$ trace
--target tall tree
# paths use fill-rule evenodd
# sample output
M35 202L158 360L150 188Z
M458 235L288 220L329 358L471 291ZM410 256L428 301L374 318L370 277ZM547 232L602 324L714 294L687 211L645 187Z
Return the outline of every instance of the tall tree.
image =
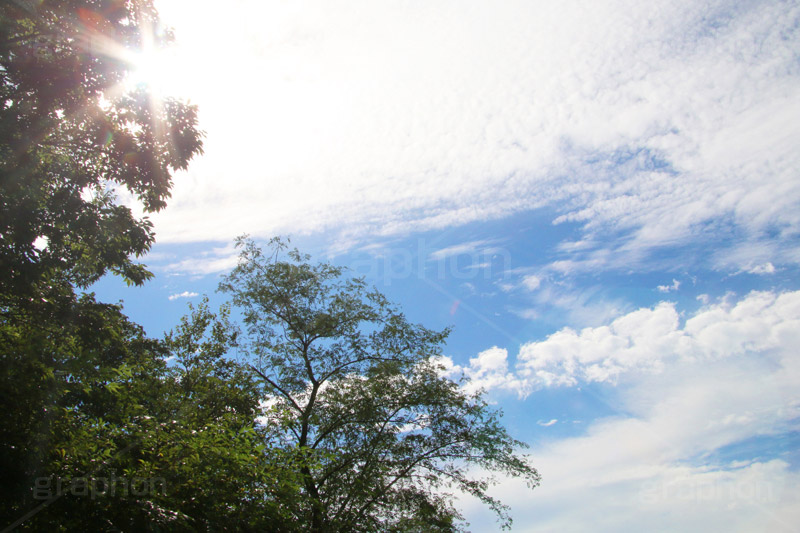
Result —
M142 87L127 90L123 84L137 51L144 46L161 46L170 40L170 33L161 29L151 0L10 0L0 3L0 295L2 307L70 292L68 286L87 286L108 271L122 275L127 282L138 284L149 278L149 272L132 258L149 250L154 238L151 222L145 218L137 219L129 208L117 202L114 193L124 189L138 199L147 213L163 208L170 192L172 172L186 167L190 158L201 151L201 133L197 128L196 108L172 99L156 100Z
M220 289L233 295L233 304L241 308L249 337L244 345L266 390L267 426L287 450L295 450L303 496L293 508L300 529L311 531L456 531L460 517L447 490L454 488L477 497L496 511L506 527L511 523L503 505L487 493L489 478L476 477L474 467L524 478L532 489L539 483L539 474L516 450L524 444L511 438L499 421L499 413L490 409L479 394L468 394L454 382L442 376L442 367L436 363L448 331L438 332L410 323L382 294L367 287L363 279L346 278L342 269L330 264L309 264L309 257L287 247L283 241L272 239L267 254L246 238L237 240L241 251L239 264L223 281Z
M119 273L128 283L140 284L151 275L135 258L148 250L154 240L153 229L146 217L138 218L114 197L120 190L140 201L146 213L163 209L171 187L171 175L202 150L195 107L171 99L155 100L144 87L128 89L124 83L137 51L145 45L159 47L170 41L170 33L161 29L151 0L9 0L0 2L0 405L0 469L4 477L0 510L3 519L18 520L31 502L35 479L42 474L76 474L85 461L104 461L103 453L115 449L102 433L114 429L119 439L134 430L110 401L113 372L131 366L155 371L163 366L163 348L146 338L114 306L98 303L91 296L77 297L74 288L88 285L107 272Z

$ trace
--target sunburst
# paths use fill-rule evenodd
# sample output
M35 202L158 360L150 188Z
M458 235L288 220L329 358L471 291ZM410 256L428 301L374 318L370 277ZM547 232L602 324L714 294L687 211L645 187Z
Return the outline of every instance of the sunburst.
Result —
M127 53L124 59L130 66L129 74L125 82L126 86L130 87L144 86L153 96L186 98L190 89L187 83L187 62L185 57L181 57L179 48L172 46L161 47L155 44L151 31L144 31L141 49Z

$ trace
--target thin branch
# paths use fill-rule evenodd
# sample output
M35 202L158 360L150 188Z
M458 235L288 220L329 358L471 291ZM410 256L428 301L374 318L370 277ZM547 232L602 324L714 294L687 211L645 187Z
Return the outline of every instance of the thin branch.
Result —
M276 383L253 365L251 363L250 368L255 372L271 386L283 395L292 405L300 414L303 410L296 402L289 393L282 388Z
M456 440L458 441L448 442L436 447L422 454L415 459L405 468L395 475L394 479L377 494L376 494L365 503L358 512L357 516L361 517L367 509L386 494L392 486L402 479L406 478L407 474L422 461L429 458L434 453L449 446L462 442L467 442L463 440Z

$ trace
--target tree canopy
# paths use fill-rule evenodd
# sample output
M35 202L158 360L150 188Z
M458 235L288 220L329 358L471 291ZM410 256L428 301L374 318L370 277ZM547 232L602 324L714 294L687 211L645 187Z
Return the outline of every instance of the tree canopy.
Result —
M166 341L150 339L115 306L96 301L92 294L78 295L75 289L86 287L108 271L119 274L129 283L140 284L151 275L135 258L148 250L154 239L152 225L117 199L116 194L130 194L148 213L164 208L171 186L171 175L201 151L202 134L197 127L196 107L175 100L153 98L144 87L129 87L123 83L137 51L144 46L162 46L172 38L160 28L151 0L11 0L0 3L0 405L0 466L4 479L0 492L0 526L16 524L33 529L91 527L106 529L112 524L157 523L158 508L183 513L190 507L179 503L117 496L100 504L92 498L61 497L43 501L36 499L36 484L44 480L90 479L98 474L135 475L154 460L173 461L168 454L148 455L147 443L163 438L171 406L180 396L165 358L175 346ZM226 431L245 429L239 417L226 425ZM237 386L234 378L225 377L225 388ZM153 392L168 391L162 402Z
M146 218L136 219L130 208L116 201L116 194L125 191L140 201L146 213L165 207L174 171L185 167L202 146L195 107L172 99L155 99L144 87L128 88L123 84L136 52L144 46L162 46L172 38L168 31L161 30L151 0L11 0L0 4L0 294L7 305L11 298L26 299L49 296L64 285L85 287L108 271L122 275L129 283L141 284L151 274L131 257L145 253L154 241L152 225Z
M241 347L253 358L253 368L264 384L267 406L266 429L283 448L298 453L297 467L303 495L292 510L299 525L310 531L457 531L460 516L448 491L453 488L477 497L497 512L506 527L511 522L502 504L488 494L489 479L476 476L476 468L523 478L532 489L540 482L538 473L517 450L525 445L511 437L499 422L499 413L491 409L478 393L469 394L442 374L443 368L437 361L449 331L437 332L409 322L393 304L361 279L347 277L342 269L327 263L311 264L308 256L287 248L283 241L273 238L266 253L249 240L240 238L240 263L221 283L221 290L233 294L233 304L241 309L247 333Z
M221 530L281 530L286 503L298 491L291 477L285 475L282 451L267 446L265 432L257 423L261 393L250 370L227 357L236 340L236 329L228 321L226 308L213 314L205 302L198 306L163 340L147 338L140 327L126 319L119 306L99 303L87 295L77 302L72 316L56 329L25 321L23 326L0 325L0 340L4 351L0 395L5 408L0 415L0 459L4 477L0 492L0 525L37 530L143 530L198 531Z

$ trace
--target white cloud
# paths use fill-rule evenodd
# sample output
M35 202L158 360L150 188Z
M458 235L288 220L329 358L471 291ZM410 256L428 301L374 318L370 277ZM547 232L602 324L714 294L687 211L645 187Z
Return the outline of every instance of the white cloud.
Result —
M616 453L602 437L579 440L558 440L552 444L566 446L563 455L550 450L536 455L534 460L543 476L543 484L532 492L516 480L507 480L492 493L510 506L515 530L524 533L560 531L569 532L632 532L645 531L662 532L683 531L687 532L728 531L746 533L761 531L796 533L800 512L800 475L783 460L748 461L745 466L729 465L709 467L689 466L676 462L662 462L628 448L625 438L639 438L639 433L617 434ZM479 531L495 531L493 520L477 503L467 501L462 507L468 520ZM576 460L575 454L582 454L586 460Z
M447 377L451 379L457 379L461 376L462 372L460 365L455 365L451 357L447 356L440 356L436 358L435 357L434 362L442 367L440 374L443 377Z
M554 333L545 340L525 344L520 348L516 381L520 378L530 387L598 381L614 381L622 374L634 371L658 371L667 363L679 360L711 359L731 356L748 352L758 352L786 345L788 332L800 329L800 292L785 293L780 295L767 292L754 292L734 305L724 303L702 309L681 326L678 313L673 303L662 303L653 308L641 309L617 318L607 326L591 327L578 331L566 328ZM800 336L796 340L800 344Z
M198 293L195 292L185 291L181 293L176 293L169 296L168 298L171 302L172 301L183 298L192 298L198 296Z
M508 353L506 349L495 346L481 352L475 357L470 359L468 366L462 367L453 363L452 359L448 357L442 358L440 362L444 365L446 369L443 375L453 378L464 377L468 379L463 388L470 393L480 390L489 390L497 388L502 388L510 390L518 390L522 385L508 370Z
M673 283L670 285L659 285L656 289L660 292L666 293L679 290L681 283L679 280L672 279Z
M543 285L533 294L531 299L540 315L556 313L565 315L567 322L578 327L585 326L593 326L606 323L630 308L629 304L623 300L616 298L609 298L604 287L600 286L576 286L571 282L560 281Z
M507 350L496 347L496 346L479 353L476 358L471 358L468 367L464 369L465 376L470 380L465 389L471 392L480 389L490 389L508 382L512 378L508 372L507 357L508 355Z
M535 320L541 318L541 313L535 309L531 308L526 308L522 309L510 309L510 312L521 318L528 320Z
M464 255L476 256L479 255L485 256L494 252L495 248L491 247L491 241L480 240L454 245L434 251L429 256L431 260L440 260L455 256Z
M550 419L552 420L546 422L542 421L537 421L537 425L544 427L549 427L554 425L559 421L556 419Z
M228 271L237 265L239 253L232 243L225 246L213 248L209 250L187 256L186 258L179 261L170 263L159 267L169 273L178 274L186 274L198 277Z
M178 262L169 264L164 268L169 272L189 274L200 276L226 271L231 269L237 264L238 254L234 254L224 257L204 257L184 259Z
M543 475L543 485L531 494L509 479L500 490L501 499L512 506L520 531L756 531L795 531L800 515L800 474L782 457L761 456L763 451L752 452L735 461L715 461L714 454L722 448L756 438L775 438L798 429L796 419L800 413L797 369L781 368L753 359L738 358L707 362L700 366L685 362L671 367L667 372L636 381L624 395L621 408L634 414L592 422L583 436L551 441L532 450L533 461ZM660 516L658 523L652 522L654 516Z
M481 377L489 373L505 372L507 369L507 351L495 346L478 354L476 358L470 359L470 367L474 369L473 374L477 377Z
M541 283L541 277L534 275L528 275L523 278L522 283L525 288L530 291L534 291L540 287Z
M580 329L564 328L542 340L523 344L518 352L515 371L508 371L508 350L496 346L480 353L465 368L455 367L471 379L470 390L481 388L515 391L522 397L541 387L574 386L581 383L602 382L614 383L627 374L658 373L671 364L684 361L709 361L748 354L762 354L758 357L768 357L772 350L787 350L789 346L800 346L800 291L777 294L770 292L753 292L732 305L727 297L720 303L703 308L683 323L674 303L663 302L652 308L643 308L618 317L606 325ZM785 362L779 358L776 363Z
M748 269L747 268L747 272L754 274L772 274L776 272L776 270L774 266L771 262L767 262L767 263L756 265Z
M800 46L800 6L790 2L569 0L555 4L518 1L464 5L459 0L423 4L350 2L333 6L318 2L237 2L221 13L213 2L173 2L164 9L193 58L225 67L212 78L200 67L191 81L207 134L206 155L178 177L170 207L154 217L161 241L227 240L247 230L258 238L282 232L341 231L343 241L465 224L543 206L556 206L568 220L586 225L580 243L605 242L614 235L613 253L597 256L598 248L574 249L573 267L595 259L599 265L622 265L651 247L714 239L736 227L748 246L772 238L785 260L797 260L796 229L799 225L800 107L796 51ZM752 261L745 246L715 259L739 265ZM211 24L222 33L210 41L205 31Z
M543 485L530 494L515 480L505 480L495 494L512 507L516 531L796 531L800 520L800 472L792 464L800 414L800 293L753 293L735 303L720 303L697 312L681 326L671 304L627 314L607 327L584 330L566 342L548 339L567 351L533 351L549 369L557 359L563 366L552 374L575 381L594 379L587 371L593 363L602 366L609 358L619 369L615 403L620 414L592 421L581 436L540 441L531 451L532 461L543 475ZM483 512L468 502L463 505L473 526L490 524ZM658 372L633 372L658 361L664 363ZM600 347L589 343L596 338Z

